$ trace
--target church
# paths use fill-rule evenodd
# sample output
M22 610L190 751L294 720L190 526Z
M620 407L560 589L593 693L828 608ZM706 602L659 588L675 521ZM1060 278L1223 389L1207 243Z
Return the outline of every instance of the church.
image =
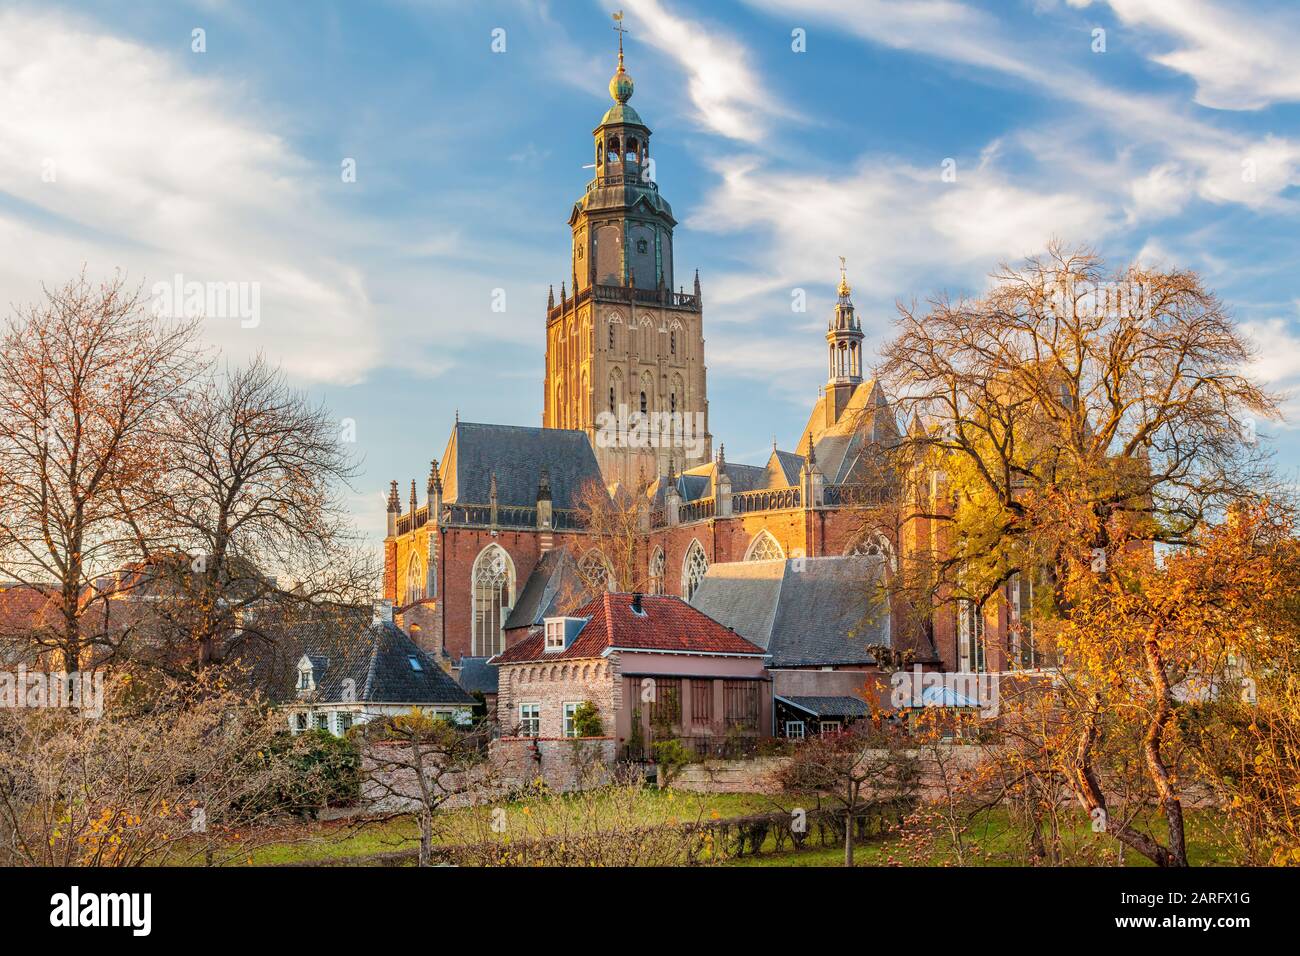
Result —
M443 664L495 656L549 613L564 614L562 578L575 574L599 591L606 559L593 545L582 515L584 489L601 488L612 500L633 500L639 515L634 552L640 591L692 599L713 566L741 562L803 561L827 557L874 556L896 574L899 549L930 546L937 531L924 519L901 525L892 507L900 488L883 467L882 448L899 436L896 418L879 384L863 377L863 334L844 269L821 347L827 350L827 382L812 402L807 424L787 450L775 446L763 463L730 462L709 429L704 330L705 298L697 271L686 289L672 243L676 220L653 175L650 129L630 102L635 88L620 47L618 67L608 87L613 102L593 132L594 177L570 211L571 270L547 300L543 415L540 427L455 421L440 459L433 459L421 501L414 479L405 504L394 481L389 490L383 590L412 639ZM905 633L894 627L893 644L910 647L912 660L949 671L996 666L977 647L986 631L982 615L951 612ZM628 418L668 428L624 429Z

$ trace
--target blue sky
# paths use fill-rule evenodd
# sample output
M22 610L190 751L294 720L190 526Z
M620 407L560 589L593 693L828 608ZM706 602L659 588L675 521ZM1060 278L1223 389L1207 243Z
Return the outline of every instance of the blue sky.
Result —
M261 350L355 426L363 468L352 503L364 531L380 536L387 480L421 478L442 450L456 409L468 420L539 424L546 287L568 278L567 213L589 178L590 131L606 108L616 43L608 3L420 2L7 3L0 13L0 296L21 303L86 266L96 276L120 267L133 279L259 282L261 322L208 318L206 336L235 360ZM1197 268L1227 301L1262 349L1253 373L1280 390L1300 381L1300 13L1295 4L1217 0L1003 0L744 0L732 3L624 0L635 106L655 132L656 178L678 217L677 276L701 270L712 429L732 460L761 461L773 437L790 447L825 376L822 332L843 254L870 343L888 336L896 304L942 291L979 293L995 264L1040 251L1051 237L1094 244L1108 259ZM1294 408L1289 422L1264 428L1287 470L1300 464ZM807 290L807 312L791 311L793 289ZM506 311L491 311L494 289L505 289ZM945 159L955 161L955 183L940 177ZM356 182L343 182L344 161L355 161ZM192 50L194 30L204 30L205 52ZM493 52L494 30L504 30L505 52Z

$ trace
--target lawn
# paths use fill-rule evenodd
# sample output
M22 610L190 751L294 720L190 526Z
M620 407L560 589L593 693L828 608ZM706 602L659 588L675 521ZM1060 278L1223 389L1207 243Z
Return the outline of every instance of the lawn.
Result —
M361 825L352 821L337 821L280 827L274 832L260 834L256 845L240 863L266 865L369 856L413 849L418 843L418 828L413 818L404 817L383 822ZM752 793L705 794L647 789L639 802L638 825L724 819L774 812L781 808L768 796ZM495 805L445 811L437 817L435 844L475 843L491 832L488 822ZM516 829L537 804L537 798L498 805L505 811L506 829ZM563 800L568 798L559 796L546 799Z
M258 844L238 863L260 865L355 859L414 848L418 832L413 819L405 817L362 826L348 820L287 826L259 835ZM775 812L781 808L768 795L745 793L702 794L650 789L638 798L637 825L728 819ZM1002 808L979 813L967 828L968 861L975 865L996 866L1020 864L1027 839ZM854 863L860 866L914 865L951 866L956 857L942 839L923 840L919 845L899 833L857 844ZM810 843L803 849L774 852L774 837L767 837L762 855L736 857L727 861L727 866L842 866L843 848ZM1189 851L1193 865L1230 865L1233 861L1216 827L1217 816L1204 810L1188 813ZM435 842L443 844L472 843L489 836L488 821L495 806L451 810L439 815ZM1064 835L1064 842L1077 849L1090 850L1095 865L1119 864L1115 841L1091 832L1089 821L1079 814L1074 827ZM539 808L540 797L501 805L508 829L513 829ZM1123 865L1151 865L1130 851L1123 856ZM567 801L570 797L554 796L543 799ZM782 806L790 806L790 798L780 798Z
M972 865L993 866L1021 865L1027 837L1003 808L979 813L967 829L966 840L974 848L969 861ZM918 859L905 847L901 836L891 836L855 845L855 866L915 865L934 866L955 866L955 853L941 841ZM1218 827L1218 817L1211 811L1187 811L1187 832L1189 859L1192 866L1227 866L1237 863ZM809 845L803 849L734 858L726 866L798 867L843 865L843 846L828 847ZM1069 845L1078 848L1091 847L1098 855L1096 865L1116 865L1120 863L1118 842L1103 835L1092 833L1090 822L1079 813L1077 823L1062 839ZM1144 867L1154 865L1131 850L1122 855L1122 865ZM1159 822L1152 820L1153 831L1164 837L1165 831Z

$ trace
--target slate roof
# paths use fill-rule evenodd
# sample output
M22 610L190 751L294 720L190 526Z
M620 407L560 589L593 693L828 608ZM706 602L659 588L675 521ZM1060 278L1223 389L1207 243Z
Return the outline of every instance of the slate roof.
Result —
M827 396L820 396L796 445L799 455L806 455L811 435L817 465L827 481L833 483L867 483L880 479L879 445L892 443L898 436L897 424L882 388L873 380L867 380L856 387L837 420L828 426L825 421Z
M770 652L772 667L863 665L876 663L867 645L891 645L891 635L881 589L885 558L876 555L717 563L710 567L691 600L692 605Z
M465 691L471 694L478 692L487 695L494 695L498 693L498 681L499 671L496 665L488 663L488 657L462 657L456 665L458 682Z
M395 624L374 622L371 608L348 607L313 611L309 615L258 623L269 639L250 650L253 680L273 703L287 703L301 699L297 692L298 663L305 654L313 662L316 690L310 699L317 703L333 703L345 700L345 681L351 679L354 701L374 704L471 705L476 701ZM418 671L411 666L411 657L421 665Z
M578 604L584 604L592 597L571 555L565 549L555 549L544 554L527 579L514 606L504 624L504 630L510 630L540 625L545 617L563 614Z
M456 422L440 467L445 503L488 504L491 475L496 475L499 506L535 506L542 469L548 470L553 506L560 509L574 509L583 485L591 480L603 488L604 484L590 441L584 431L463 422Z
M677 597L658 595L641 595L642 614L633 611L633 594L605 592L569 616L587 618L586 622L569 646L561 651L545 652L542 632L532 634L491 660L498 665L545 660L567 660L599 657L612 647L630 650L731 655L763 656L762 649Z
M869 714L868 704L862 699L846 696L777 696L776 700L819 718L832 717L863 717Z

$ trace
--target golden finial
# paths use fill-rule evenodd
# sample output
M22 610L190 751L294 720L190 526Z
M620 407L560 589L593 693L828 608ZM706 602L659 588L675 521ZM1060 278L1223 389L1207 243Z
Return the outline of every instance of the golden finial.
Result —
M838 293L840 297L846 297L850 294L851 290L846 277L846 258L840 255L841 271L841 276L838 288Z

